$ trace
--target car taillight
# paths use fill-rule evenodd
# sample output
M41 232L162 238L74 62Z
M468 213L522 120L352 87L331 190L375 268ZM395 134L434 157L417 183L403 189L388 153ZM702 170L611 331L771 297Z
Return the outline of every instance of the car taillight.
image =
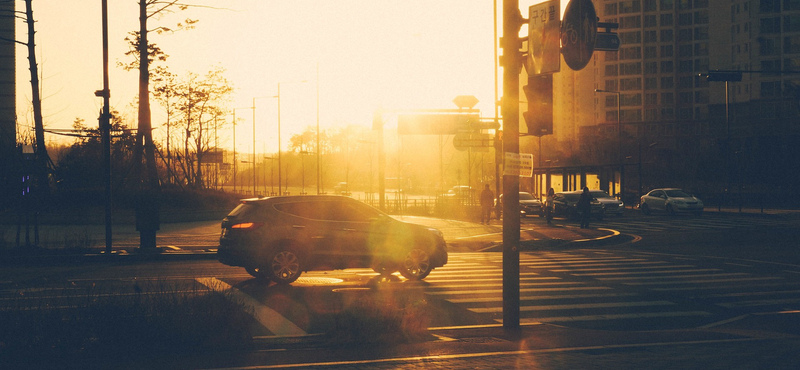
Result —
M243 223L235 224L231 226L231 229L237 229L254 230L259 228L264 225L262 224L264 223L254 223L251 222L247 223Z

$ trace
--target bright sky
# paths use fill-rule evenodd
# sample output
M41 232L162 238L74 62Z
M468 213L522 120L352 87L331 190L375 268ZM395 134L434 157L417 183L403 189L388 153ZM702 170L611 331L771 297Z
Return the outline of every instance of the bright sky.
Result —
M350 124L370 125L375 108L398 109L457 108L451 100L458 95L475 95L480 101L477 107L486 118L494 115L493 0L193 0L186 3L215 6L178 12L150 21L149 28L174 25L188 17L200 21L193 30L151 36L151 40L170 56L167 62L172 72L182 75L187 71L203 74L218 65L227 69L226 76L235 88L233 108L253 106L253 97L275 96L281 81L281 107L282 139L285 144L291 135L316 124L317 64L319 69L319 100L320 124L323 129ZM53 129L69 129L76 118L83 118L88 125L94 125L103 102L93 94L102 87L101 0L33 0L36 29L37 58L41 68L45 127ZM128 32L138 29L138 0L109 0L110 42L110 81L112 107L126 114L134 128L135 110L131 105L137 93L137 72L127 72L116 66L117 61L127 62L125 38ZM274 151L277 140L277 99L261 98L256 100L256 149ZM32 125L27 50L19 46L17 80L19 120L22 125ZM238 109L237 147L242 151L252 147L252 109ZM160 107L153 101L153 125L158 128L166 120ZM17 39L24 40L28 35L22 22L17 25ZM535 2L522 0L521 10ZM502 17L502 1L498 1L498 16Z

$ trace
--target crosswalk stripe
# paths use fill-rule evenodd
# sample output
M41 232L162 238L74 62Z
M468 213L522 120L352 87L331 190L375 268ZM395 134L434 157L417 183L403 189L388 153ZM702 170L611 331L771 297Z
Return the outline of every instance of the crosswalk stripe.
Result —
M736 282L759 281L772 280L776 280L783 279L780 277L750 277L752 278L728 279L722 279L700 280L678 281L656 282L636 282L624 283L627 285L645 286L650 285L660 285L683 284L694 284L717 283Z
M800 298L796 298L790 299L785 299L760 300L744 301L733 302L723 303L717 303L717 305L727 308L757 307L758 306L768 306L781 304L796 303L800 303Z
M637 293L597 293L593 294L575 294L553 295L545 295L523 296L520 297L520 301L540 301L545 300L568 299L599 298L615 298L637 296ZM448 299L446 300L452 303L480 303L503 302L503 296L495 296L493 297L471 298L465 298Z
M618 277L600 278L596 278L597 280L606 281L614 281L637 280L641 280L645 279L650 280L677 279L684 279L707 278L729 277L736 276L752 276L751 274L745 273L720 273L718 274L706 274L684 275L658 276L636 277Z
M642 271L610 272L586 273L573 274L571 275L578 276L609 276L632 275L640 275L663 274L674 274L694 272L704 272L723 271L720 269L686 269L682 270L672 270L650 271ZM601 280L607 280L606 278Z
M545 288L524 288L520 289L520 293L549 292L562 292L569 291L592 290L610 290L613 288L607 287L588 287L585 286L581 287L567 287ZM477 295L484 294L501 294L503 289L485 289L483 290L472 290L450 291L433 292L429 291L425 294L432 295L442 296L445 295L464 295L473 294Z
M681 311L677 312L671 311L669 312L657 312L641 313L619 314L594 315L576 316L547 317L543 318L521 318L520 323L525 325L537 323L565 322L584 321L595 321L608 320L631 319L654 318L681 317L704 316L710 316L711 313L703 311ZM502 323L501 319L495 320Z
M602 308L614 308L637 307L666 306L671 305L675 305L675 303L667 301L635 301L631 302L594 303L582 304L550 305L524 306L519 307L521 312L540 311L563 310L581 309ZM503 312L503 307L489 307L487 308L469 308L470 311L478 313L499 313Z
M502 277L490 278L468 279L447 279L429 278L424 281L431 283L436 283L437 287L441 283L456 283L479 282L500 282L504 280ZM521 278L520 281L545 280L561 280L557 277L532 277L530 278ZM476 286L471 284L463 284L461 285Z
M641 266L625 267L618 267L590 268L582 268L560 269L550 269L551 272L580 272L599 271L642 270L664 269L679 268L686 268L697 267L694 265L669 265L662 261L655 262L653 263L658 265ZM581 276L578 274L574 274L572 275Z

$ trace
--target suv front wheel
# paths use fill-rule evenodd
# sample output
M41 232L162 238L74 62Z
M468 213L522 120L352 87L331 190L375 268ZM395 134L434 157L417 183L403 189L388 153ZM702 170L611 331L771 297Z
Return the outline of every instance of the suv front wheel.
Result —
M294 248L286 246L280 246L267 261L268 264L264 268L270 279L279 284L289 284L298 279L302 272L301 257L298 252Z
M432 267L430 255L424 250L420 248L413 248L406 254L400 263L399 270L400 274L407 279L412 280L421 280L428 276L432 270Z

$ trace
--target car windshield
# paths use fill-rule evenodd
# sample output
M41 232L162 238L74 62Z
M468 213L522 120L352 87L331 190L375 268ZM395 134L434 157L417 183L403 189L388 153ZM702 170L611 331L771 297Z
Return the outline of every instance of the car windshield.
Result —
M524 192L520 192L519 195L519 200L533 200L535 199L530 193Z
M668 197L688 198L692 196L690 195L685 192L681 190L667 190L665 191Z
M590 192L593 197L599 199L604 198L608 198L612 199L614 198L604 191L592 191Z

